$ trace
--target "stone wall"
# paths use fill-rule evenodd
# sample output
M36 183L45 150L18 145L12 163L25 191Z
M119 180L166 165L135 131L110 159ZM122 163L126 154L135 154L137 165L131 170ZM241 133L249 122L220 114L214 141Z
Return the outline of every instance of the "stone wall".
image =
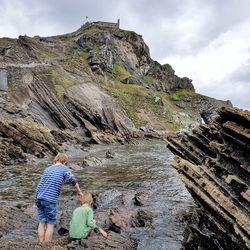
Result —
M0 91L7 91L8 86L7 85L7 73L6 69L0 69Z
M93 22L93 24L99 26L104 27L115 28L119 28L119 23L104 22Z
M82 26L85 28L91 26L95 26L104 27L108 28L119 29L119 20L117 23L107 22L98 21L96 22L87 22Z

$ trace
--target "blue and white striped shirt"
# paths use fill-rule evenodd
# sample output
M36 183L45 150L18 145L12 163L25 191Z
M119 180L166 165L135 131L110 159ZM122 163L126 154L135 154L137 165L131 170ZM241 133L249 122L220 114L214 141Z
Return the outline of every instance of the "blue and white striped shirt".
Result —
M45 169L36 190L36 199L45 200L53 203L57 203L60 193L60 192L65 180L67 180L74 185L78 182L67 166L61 164L59 165L53 165Z

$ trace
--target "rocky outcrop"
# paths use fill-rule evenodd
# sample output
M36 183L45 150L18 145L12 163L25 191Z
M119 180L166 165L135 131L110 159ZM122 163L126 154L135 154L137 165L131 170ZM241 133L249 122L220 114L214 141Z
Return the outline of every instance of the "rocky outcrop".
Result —
M194 91L192 81L187 78L179 78L169 64L161 65L151 59L148 46L144 42L141 36L133 32L109 27L109 25L92 25L84 25L75 32L63 35L48 37L35 37L21 36L17 39L0 38L0 66L2 71L0 87L3 86L0 96L0 139L6 146L5 150L0 147L5 159L0 161L10 163L13 153L8 145L14 145L13 149L19 157L21 161L25 159L25 153L36 155L40 157L62 150L62 137L64 141L82 143L87 141L93 143L129 142L135 138L146 136L159 138L165 136L157 130L174 130L187 126L194 120L200 122L200 114L206 118L206 108L199 110L200 107L206 107L202 99L201 104L192 106L194 100L193 95L201 99ZM177 102L173 96L179 90L187 91L190 98L185 98L184 92ZM186 115L176 119L174 118L181 111L187 111ZM138 130L140 127L151 128ZM19 160L14 158L14 163Z
M158 61L153 61L150 65L150 67L146 74L148 76L150 76L156 79L155 84L155 88L159 91L169 92L173 92L180 89L188 89L192 91L195 91L194 87L192 83L192 80L186 77L181 78L176 75L175 76L175 72L171 66L172 65L166 64L162 65L157 62Z
M94 29L88 26L84 26L77 32L81 32L81 35L77 36L76 43L79 48L88 54L87 60L90 66L93 71L103 75L105 72L114 73L113 65L117 65L121 66L129 72L132 75L121 81L124 83L142 85L141 76L149 76L155 79L153 87L155 90L167 92L172 92L181 89L188 89L192 91L195 91L192 80L186 77L181 78L175 75L175 72L169 64L162 65L151 59L148 47L144 42L141 36L131 31L126 31L119 29L111 29L105 28L92 30Z
M110 29L106 28L94 30L90 27L86 26L85 28L84 25L81 29L82 36L77 37L76 44L83 50L88 53L88 60L89 64L94 72L98 69L103 72L108 72L112 73L114 63L122 66L126 69L131 72L135 72L139 73L145 71L151 61L149 50L147 46L144 42L141 36L131 31L126 31L119 29Z
M60 146L64 142L82 143L86 140L92 140L97 143L115 141L119 139L131 137L133 129L133 123L121 113L119 111L111 97L101 91L91 82L89 77L81 78L78 82L71 77L63 70L59 73L66 75L59 77L57 71L49 65L18 64L7 67L8 73L9 89L9 93L0 95L0 111L1 109L0 135L2 143L0 149L2 156L0 163L6 165L20 161L22 161L26 158L24 153L28 153L40 157L47 155L54 154L60 150ZM66 81L69 86L68 88L57 89L59 80ZM69 131L77 131L74 136L62 131L67 129Z
M168 143L167 147L176 155L174 166L178 171L182 180L192 195L198 205L198 209L193 214L189 220L185 233L184 249L250 249L250 197L249 192L250 176L249 169L250 161L249 156L250 146L250 112L231 108L222 108L218 116L209 123L202 125L190 133L174 135L167 138Z
M119 111L111 97L101 91L91 79L91 78L85 75L76 79L68 74L65 70L56 68L46 64L42 65L17 65L8 67L8 80L11 84L10 101L14 102L25 109L33 118L37 122L52 129L58 128L61 129L71 129L82 128L84 132L90 134L99 130L109 130L110 133L116 132L122 135L129 135L129 128L133 127L132 122L128 119Z

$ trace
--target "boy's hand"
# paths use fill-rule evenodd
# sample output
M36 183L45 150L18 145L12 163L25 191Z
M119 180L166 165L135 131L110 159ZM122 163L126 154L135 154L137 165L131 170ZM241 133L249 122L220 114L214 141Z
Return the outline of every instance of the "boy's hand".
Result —
M107 235L107 231L106 233L103 229L100 229L100 234L105 237L107 237L108 233Z
M83 197L83 193L82 193L78 183L75 184L76 191L78 196Z
M84 197L83 196L83 193L81 191L77 193L80 198Z

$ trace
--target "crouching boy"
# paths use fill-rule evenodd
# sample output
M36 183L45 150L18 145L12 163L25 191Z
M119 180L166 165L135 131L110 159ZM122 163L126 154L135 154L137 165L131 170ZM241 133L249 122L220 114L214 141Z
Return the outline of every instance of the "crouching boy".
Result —
M93 202L92 194L88 193L86 193L79 197L81 205L81 206L77 208L74 210L70 224L70 232L69 232L71 240L79 240L85 238L92 235L94 233L92 232L99 233L103 236L107 238L107 233L102 229L98 227L93 219L93 211L91 207L91 206Z

